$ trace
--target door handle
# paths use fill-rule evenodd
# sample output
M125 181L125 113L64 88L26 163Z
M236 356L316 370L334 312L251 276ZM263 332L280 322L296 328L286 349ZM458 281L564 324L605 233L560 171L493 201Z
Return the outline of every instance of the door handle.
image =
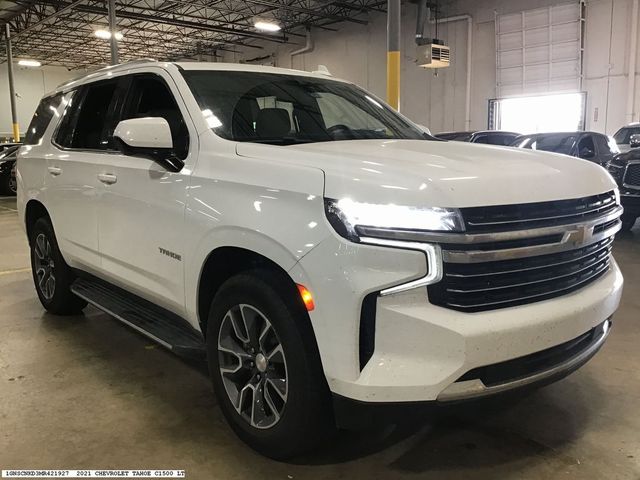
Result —
M53 166L49 166L48 169L49 173L53 176L57 176L61 174L62 173L62 169L58 167Z
M112 174L104 173L102 173L97 175L97 177L102 183L110 185L111 184L115 184L117 181L117 176Z

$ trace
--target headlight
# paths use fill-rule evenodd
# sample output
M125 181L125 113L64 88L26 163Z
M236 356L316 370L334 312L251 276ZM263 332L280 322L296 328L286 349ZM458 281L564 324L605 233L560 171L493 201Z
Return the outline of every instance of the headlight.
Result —
M383 238L387 237L386 232L405 231L434 231L443 232L464 231L464 224L458 209L434 207L414 207L389 204L377 204L358 202L348 199L334 200L325 198L325 208L328 220L340 235L352 241L359 241L359 235Z

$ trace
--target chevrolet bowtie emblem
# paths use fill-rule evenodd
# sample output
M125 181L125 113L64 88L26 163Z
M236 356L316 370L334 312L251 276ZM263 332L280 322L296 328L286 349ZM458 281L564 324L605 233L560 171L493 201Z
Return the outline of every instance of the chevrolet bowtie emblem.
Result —
M593 233L593 227L583 225L578 226L574 238L576 244L584 244L592 237Z

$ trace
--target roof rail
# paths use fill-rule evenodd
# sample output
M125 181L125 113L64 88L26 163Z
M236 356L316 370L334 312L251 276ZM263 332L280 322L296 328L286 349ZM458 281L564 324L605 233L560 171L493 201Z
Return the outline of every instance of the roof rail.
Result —
M135 59L115 65L111 66L113 67L121 65L127 65L139 63L157 62L157 59L152 58L148 57L142 57L144 58ZM105 67L108 68L110 67Z
M75 77L60 84L56 88L56 90L60 89L64 87L69 84L73 83L87 76L97 74L118 67L128 65L134 65L140 63L152 63L158 61L155 59L146 57L144 58L135 59L114 65L110 65L91 72L82 74Z

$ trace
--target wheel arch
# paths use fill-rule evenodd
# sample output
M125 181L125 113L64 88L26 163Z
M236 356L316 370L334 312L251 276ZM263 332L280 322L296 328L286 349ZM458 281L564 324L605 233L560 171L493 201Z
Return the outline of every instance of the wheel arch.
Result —
M46 208L40 201L34 199L30 199L27 203L25 207L25 213L24 218L25 228L28 240L31 241L31 231L36 221L40 218L51 218Z
M295 301L297 306L303 310L311 326L310 320L293 279L285 269L273 260L251 249L237 246L220 246L211 251L207 257L202 267L197 289L197 314L202 332L206 335L206 329L211 303L217 292L226 280L240 273L258 269L268 270L278 274L283 283L279 286L286 295L290 295Z

